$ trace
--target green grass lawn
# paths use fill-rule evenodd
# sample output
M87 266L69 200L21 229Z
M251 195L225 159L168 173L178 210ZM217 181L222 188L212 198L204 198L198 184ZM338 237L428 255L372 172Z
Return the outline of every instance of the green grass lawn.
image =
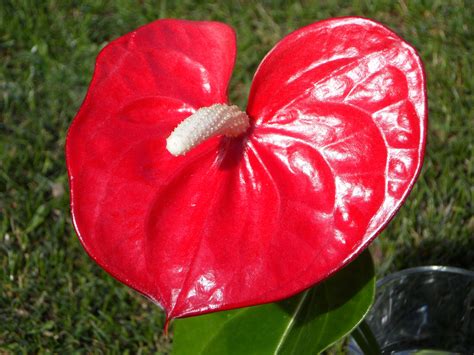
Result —
M474 265L474 171L474 64L474 1L391 1L267 1L260 4L243 1L223 1L219 4L201 1L50 1L2 0L0 7L0 352L131 352L169 352L172 339L166 339L162 334L163 314L159 309L110 277L89 259L74 234L68 208L68 190L63 148L67 129L82 101L92 74L96 54L109 41L155 19L166 17L222 21L234 26L238 36L238 55L230 91L231 100L244 108L253 73L266 52L284 35L297 28L328 17L358 15L372 18L386 24L416 47L424 61L428 78L430 124L425 164L418 183L400 213L371 247L379 276L402 268L430 264L453 265L472 269Z

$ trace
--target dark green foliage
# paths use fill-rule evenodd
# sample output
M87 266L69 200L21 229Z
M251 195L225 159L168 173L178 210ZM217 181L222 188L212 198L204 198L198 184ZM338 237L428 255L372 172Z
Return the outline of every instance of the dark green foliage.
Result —
M112 279L88 258L74 235L69 216L66 175L63 148L66 131L84 96L93 71L95 55L108 41L157 18L166 17L225 21L237 30L239 51L230 91L232 101L244 107L252 76L259 62L270 48L288 32L318 20L336 16L359 15L372 18L386 24L418 48L425 63L428 77L430 124L426 161L420 179L405 206L372 248L379 274L420 264L443 264L473 268L474 252L474 170L474 77L472 59L474 52L474 1L391 1L226 1L64 1L2 0L0 4L0 351L34 352L167 352L170 347L162 335L163 315L155 306Z
M194 355L212 355L223 354L236 355L243 354L250 355L271 354L280 355L317 354L339 339L353 330L369 310L374 298L375 284L374 266L369 252L367 250L349 265L335 275L321 283L293 297L280 302L210 314L202 316L176 320L173 355L188 355L191 348Z

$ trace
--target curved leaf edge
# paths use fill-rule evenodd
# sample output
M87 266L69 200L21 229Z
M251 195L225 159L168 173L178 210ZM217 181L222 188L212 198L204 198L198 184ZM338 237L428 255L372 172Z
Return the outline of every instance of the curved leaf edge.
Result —
M346 331L344 335L343 335L338 339L335 340L322 349L321 349L320 353L326 350L337 343L339 341L344 338L348 337L354 330L358 328L361 323L362 323L372 307L373 304L375 299L376 289L376 283L375 270L374 272L375 267L373 259L371 254L369 250L367 248L367 253L369 254L370 258L370 263L373 271L373 275L370 282L371 283L371 287L370 304L365 311L361 317L358 322L356 322L350 330ZM364 254L360 254L361 257Z
M342 339L350 335L363 321L370 310L375 299L376 287L376 280L373 259L369 250L365 250L358 258L367 258L367 261L371 274L366 283L361 286L360 292L370 287L370 300L357 321L352 324L350 328L344 330L344 331L340 336L321 347L318 351L318 354L326 350ZM271 304L276 302L271 302L263 304L256 305L238 309L234 308L221 312L235 312L231 317L229 321L233 321L238 318L245 316L246 312L251 312L255 307L259 307ZM332 279L330 278L324 280L301 293L301 297L298 303L303 303L303 309L307 296L312 292L318 291L321 292L321 285L327 290L328 285L323 285ZM198 354L204 355L214 339L218 338L221 331L226 328L226 323L223 322L219 327L217 332L209 337L209 341L205 343ZM220 310L201 315L203 317L207 317L221 313ZM194 318L195 320L202 317L182 317L177 319L178 322L182 321L186 322L186 318ZM348 264L330 277L336 277L339 272L346 270L346 268L351 266ZM273 354L284 354L279 351L281 343ZM291 296L281 301L289 300L296 295ZM352 299L357 294L354 294L348 301ZM176 354L173 349L172 354ZM300 308L301 304L296 307ZM298 308L295 312L299 312Z

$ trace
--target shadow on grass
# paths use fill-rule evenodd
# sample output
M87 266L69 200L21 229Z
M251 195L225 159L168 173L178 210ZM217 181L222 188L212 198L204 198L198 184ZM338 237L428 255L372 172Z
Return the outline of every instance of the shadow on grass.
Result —
M399 270L410 267L433 265L449 266L462 268L470 270L474 270L474 237L463 239L451 239L447 240L434 237L422 240L418 246L407 245L400 248L397 252L394 265L391 269L395 270Z

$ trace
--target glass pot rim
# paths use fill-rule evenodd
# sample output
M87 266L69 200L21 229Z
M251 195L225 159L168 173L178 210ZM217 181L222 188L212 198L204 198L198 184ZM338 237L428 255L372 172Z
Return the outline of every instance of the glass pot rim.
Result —
M405 269L389 274L376 282L377 289L392 281L400 278L400 277L431 272L442 273L450 273L469 277L474 279L474 271L456 267L446 266L432 265L427 266L419 266Z

